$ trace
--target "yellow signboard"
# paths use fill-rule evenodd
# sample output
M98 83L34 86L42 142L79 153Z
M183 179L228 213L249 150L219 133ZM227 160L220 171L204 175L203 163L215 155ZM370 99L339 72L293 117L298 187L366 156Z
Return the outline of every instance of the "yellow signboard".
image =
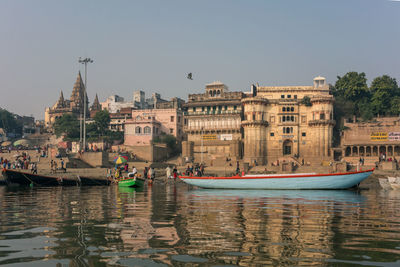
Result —
M206 135L202 135L201 138L204 140L215 140L217 139L217 135L213 134L204 134Z
M386 132L374 132L370 134L371 141L387 141L388 139L388 133Z

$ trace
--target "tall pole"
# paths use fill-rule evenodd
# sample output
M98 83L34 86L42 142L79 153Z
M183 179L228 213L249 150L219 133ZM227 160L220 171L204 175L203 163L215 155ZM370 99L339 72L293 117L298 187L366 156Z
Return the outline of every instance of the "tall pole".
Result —
M201 129L201 164L203 164L203 126Z
M87 100L87 64L89 63L93 63L93 60L89 58L82 59L80 57L78 62L85 65L85 75L84 94L84 101L83 120L83 150L86 151L86 118Z

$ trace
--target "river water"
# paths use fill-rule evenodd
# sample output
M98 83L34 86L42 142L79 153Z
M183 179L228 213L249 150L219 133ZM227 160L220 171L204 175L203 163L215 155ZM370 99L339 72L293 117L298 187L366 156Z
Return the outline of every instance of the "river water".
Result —
M348 191L316 191L216 190L194 189L179 182L170 181L166 184L161 182L140 190L119 188L115 186L96 187L9 188L0 186L0 265L25 266L313 266L400 266L400 191L364 190L360 192Z

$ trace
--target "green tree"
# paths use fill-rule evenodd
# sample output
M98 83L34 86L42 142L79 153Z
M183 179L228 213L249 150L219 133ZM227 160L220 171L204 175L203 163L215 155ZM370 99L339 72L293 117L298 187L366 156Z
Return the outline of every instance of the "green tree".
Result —
M390 105L396 103L392 103L392 101L396 96L400 96L400 92L395 78L391 78L391 77L387 75L383 75L374 79L371 84L370 90L372 94L371 103L374 109L375 114L388 115L392 113L392 109Z
M396 96L392 98L390 108L390 113L393 115L400 115L400 96Z
M0 107L0 128L2 128L7 132L21 133L22 131L22 125L15 119L15 115L4 109L1 109Z
M335 84L333 92L334 96L342 95L346 99L357 103L359 101L365 97L369 97L369 90L367 84L367 80L364 72L359 73L355 72L347 72L343 77L337 76L337 80Z
M305 95L301 101L301 104L304 104L306 106L312 106L311 100L310 97L306 96Z
M80 133L79 128L80 130L79 122L75 116L71 114L63 114L61 117L57 118L54 124L54 127L55 133L58 137L64 134L67 136L65 137L72 139L79 138Z
M108 128L110 123L110 115L108 111L106 110L101 110L96 113L94 117L95 124L100 135L103 136Z

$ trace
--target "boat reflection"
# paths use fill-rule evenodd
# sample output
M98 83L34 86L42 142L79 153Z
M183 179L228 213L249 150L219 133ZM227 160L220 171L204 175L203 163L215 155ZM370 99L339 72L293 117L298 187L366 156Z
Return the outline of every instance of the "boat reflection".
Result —
M360 203L365 201L365 197L357 192L348 190L226 190L204 189L197 189L199 190L188 191L187 194L192 197L211 198L223 199L236 198L248 199L261 198L293 199L305 200L314 201L321 201L325 200L343 202L349 202Z

